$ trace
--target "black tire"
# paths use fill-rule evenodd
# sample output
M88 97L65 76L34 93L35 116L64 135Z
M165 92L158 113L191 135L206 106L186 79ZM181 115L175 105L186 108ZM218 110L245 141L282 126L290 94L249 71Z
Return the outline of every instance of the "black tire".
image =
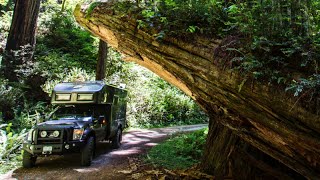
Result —
M37 156L34 156L30 153L26 151L24 151L23 154L23 167L26 168L30 168L34 167L36 162Z
M94 141L94 137L91 136L87 141L86 145L84 147L81 152L81 165L84 166L90 166L93 158L94 152L94 147L95 143Z
M113 137L112 142L112 147L116 149L120 147L121 146L122 136L122 130L119 128L117 131L116 135Z

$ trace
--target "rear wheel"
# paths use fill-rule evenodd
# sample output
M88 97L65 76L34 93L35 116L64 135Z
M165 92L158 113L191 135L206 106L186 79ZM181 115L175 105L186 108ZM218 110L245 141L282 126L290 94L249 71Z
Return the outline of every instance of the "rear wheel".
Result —
M26 168L30 168L34 167L36 162L37 156L34 156L30 153L26 151L24 151L23 154L23 167Z
M112 147L115 148L119 148L121 145L122 135L122 131L120 128L118 129L116 134L112 140Z
M94 137L90 136L84 148L82 149L81 154L81 165L84 166L90 166L93 158L94 152Z

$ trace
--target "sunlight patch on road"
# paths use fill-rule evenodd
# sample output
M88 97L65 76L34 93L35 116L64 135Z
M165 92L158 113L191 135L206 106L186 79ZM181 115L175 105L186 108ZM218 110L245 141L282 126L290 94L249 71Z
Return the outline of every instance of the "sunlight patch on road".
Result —
M82 173L86 173L98 171L100 170L97 168L80 168L78 169L73 169L76 171Z
M126 155L137 154L141 152L140 148L138 148L134 147L134 148L124 150L120 150L114 151L109 154L113 155Z
M138 145L142 143L142 141L125 141L126 144L131 145ZM149 142L149 140L147 141L143 141L145 142Z
M158 143L146 143L145 146L152 147L158 145Z

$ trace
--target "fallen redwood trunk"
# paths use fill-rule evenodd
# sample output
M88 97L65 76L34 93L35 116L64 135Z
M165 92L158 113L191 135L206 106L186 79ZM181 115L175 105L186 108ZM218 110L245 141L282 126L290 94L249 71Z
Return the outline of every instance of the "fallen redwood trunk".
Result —
M296 99L285 93L283 89L278 89L258 83L245 83L239 92L241 80L237 74L228 70L223 70L215 64L214 50L219 47L221 40L217 39L207 39L195 36L193 43L170 37L157 41L153 35L137 28L137 23L130 17L114 11L111 4L101 3L92 10L90 14L86 14L86 9L76 8L74 14L78 23L105 41L111 46L124 54L127 61L133 61L151 70L167 81L179 88L196 101L210 116L210 126L204 160L202 164L204 170L209 171L220 176L227 174L230 168L235 172L239 172L244 179L259 171L263 171L271 176L279 178L296 178L296 174L291 176L292 170L308 178L313 179L320 176L320 117L306 110L298 104ZM259 170L253 171L243 168L247 173L240 173L241 162L251 162ZM274 160L265 160L269 158Z

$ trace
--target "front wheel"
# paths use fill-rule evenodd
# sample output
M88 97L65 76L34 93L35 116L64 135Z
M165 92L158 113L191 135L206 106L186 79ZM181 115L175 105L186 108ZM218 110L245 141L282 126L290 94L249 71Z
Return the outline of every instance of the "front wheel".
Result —
M120 128L118 129L116 134L112 140L112 147L116 149L120 147L121 145L122 135L122 131Z
M30 153L26 151L24 151L23 154L23 167L26 168L30 168L34 167L36 162L37 156L34 156Z
M82 150L81 153L81 165L84 166L90 166L93 158L94 150L94 137L90 136L85 146Z

